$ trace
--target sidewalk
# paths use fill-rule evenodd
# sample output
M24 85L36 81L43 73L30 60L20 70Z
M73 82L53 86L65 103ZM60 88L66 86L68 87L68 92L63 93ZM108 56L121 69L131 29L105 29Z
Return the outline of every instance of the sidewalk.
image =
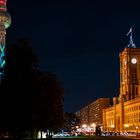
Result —
M136 139L140 140L140 136L125 136L128 138L132 139Z

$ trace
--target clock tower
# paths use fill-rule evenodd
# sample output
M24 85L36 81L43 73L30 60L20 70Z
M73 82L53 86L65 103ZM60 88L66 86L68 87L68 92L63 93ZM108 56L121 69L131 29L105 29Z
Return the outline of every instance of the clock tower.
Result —
M104 130L106 131L125 132L129 131L130 132L140 132L140 117L139 113L140 109L140 48L136 48L135 44L133 43L132 34L132 29L131 27L127 35L129 35L130 39L129 41L129 45L125 47L123 51L119 53L120 61L120 93L119 97L114 97L113 100L113 106L111 107L109 107L103 110L103 122ZM109 127L113 126L112 129Z
M139 96L140 96L140 48L136 48L135 45L134 43L133 45L132 35L132 31L131 29L130 42L128 46L129 47L124 48L124 49L120 54L120 97L122 97L124 101L130 100L135 98Z

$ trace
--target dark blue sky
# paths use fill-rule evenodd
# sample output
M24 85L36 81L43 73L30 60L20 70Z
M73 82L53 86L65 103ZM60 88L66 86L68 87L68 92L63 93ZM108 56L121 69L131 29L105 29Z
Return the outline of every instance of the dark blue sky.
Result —
M8 10L12 17L12 24L7 33L7 43L10 44L18 38L25 36L31 38L34 49L39 58L40 65L40 69L56 73L63 84L65 92L64 103L65 111L72 112L77 110L90 101L100 97L112 97L119 94L119 52L127 45L129 40L126 34L129 30L130 26L133 26L134 42L138 48L140 45L140 14L139 1L137 0L129 1L131 0L115 0L117 1L109 0L64 0L66 1L58 0L8 0Z

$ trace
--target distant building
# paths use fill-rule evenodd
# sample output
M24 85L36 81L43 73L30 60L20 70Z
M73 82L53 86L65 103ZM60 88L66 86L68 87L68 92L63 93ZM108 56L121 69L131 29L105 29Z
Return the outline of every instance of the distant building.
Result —
M85 124L90 125L94 123L97 125L102 125L103 122L102 115L103 114L102 109L104 109L108 107L110 103L110 99L108 98L100 98L96 100L92 102L91 102L85 106L75 113L77 117L78 116L80 119L80 123L81 125Z
M113 102L114 102L112 107L109 107L103 110L103 129L106 131L123 131L136 132L140 132L140 48L136 48L135 44L133 44L132 35L132 30L131 28L130 43L120 54L120 93L119 97L115 97L113 98Z

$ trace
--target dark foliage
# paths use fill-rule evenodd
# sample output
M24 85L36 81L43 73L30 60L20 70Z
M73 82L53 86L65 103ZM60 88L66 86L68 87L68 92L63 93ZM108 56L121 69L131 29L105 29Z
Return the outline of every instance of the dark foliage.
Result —
M38 70L38 60L31 47L31 42L27 39L21 39L15 44L7 49L7 58L4 78L2 80L0 86L0 108L1 112L0 119L0 127L5 131L7 130L14 134L15 133L17 134L24 131L28 130L30 131L34 129L55 129L61 126L63 119L63 88L55 74L47 73L43 73Z
M77 125L78 127L80 123L80 122L79 118L73 113L66 112L64 116L64 127L63 125L64 129L65 129L70 131L75 129Z
M37 117L34 117L39 120L34 120L35 124L40 128L44 129L42 130L48 129L53 130L57 129L61 127L63 123L63 89L60 82L58 81L57 76L51 73L39 73L38 75L38 79L36 85L37 89L41 90L38 92L42 94L40 94L36 96L38 98L34 99L35 103L34 109L34 113ZM36 124L37 121L39 124L40 125ZM37 118L38 116L40 118Z

